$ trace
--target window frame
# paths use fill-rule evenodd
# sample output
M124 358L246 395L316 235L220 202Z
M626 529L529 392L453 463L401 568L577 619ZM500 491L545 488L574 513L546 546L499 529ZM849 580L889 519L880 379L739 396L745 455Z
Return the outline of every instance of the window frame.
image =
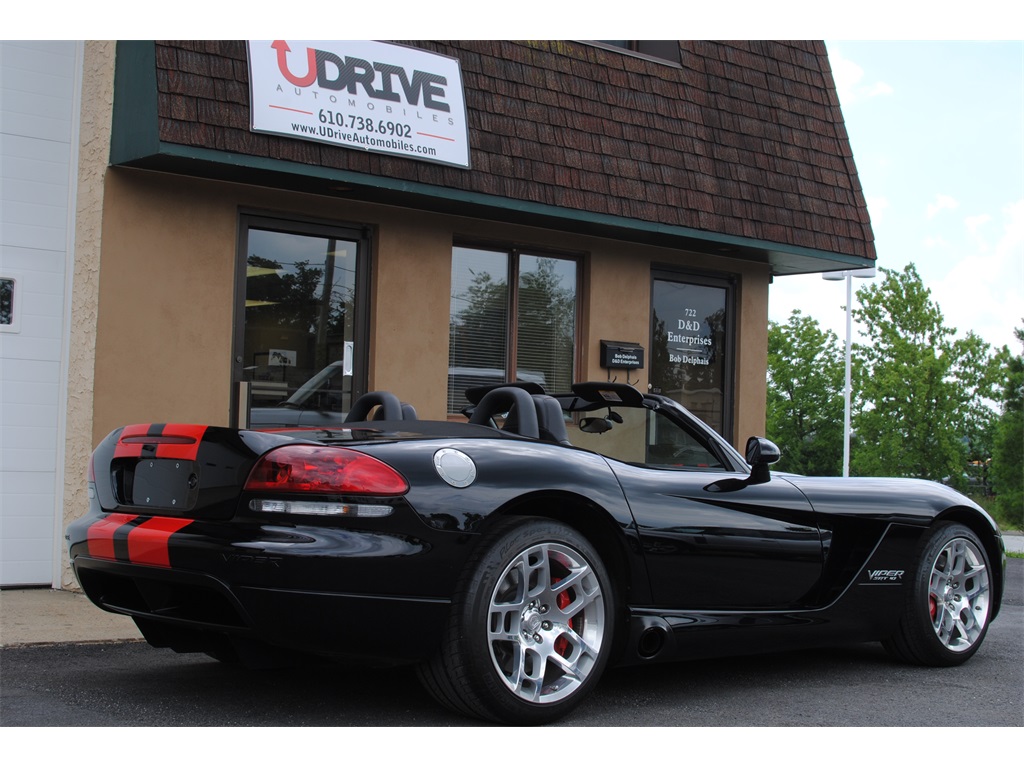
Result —
M251 229L266 230L288 234L353 241L358 244L355 283L354 344L352 394L352 401L368 391L369 366L371 278L372 258L372 231L369 226L313 219L272 212L241 209L238 215L238 230L236 242L236 261L232 363L232 389L243 381L246 311L248 234ZM231 425L239 425L243 407L233 390L230 418Z
M515 381L515 376L509 377L511 372L517 372L519 331L518 316L520 264L523 256L558 259L573 262L575 266L575 294L573 324L573 350L570 382L574 381L582 363L582 298L584 253L560 250L524 244L471 239L456 239L452 245L452 261L454 265L454 251L459 248L482 250L506 254L507 260L505 277L508 288L508 298L506 310L507 334L504 359L506 381ZM448 416L458 416L457 412L449 411ZM450 283L449 296L452 287Z
M663 41L633 40L625 41L627 46L618 45L612 42L592 40L581 41L581 42L607 50L666 65L681 69L683 68L681 47L677 52L678 58L667 58L640 50L640 46L645 43L660 42L674 42L678 45L679 41Z
M723 402L722 427L719 436L729 442L735 441L735 424L736 360L738 329L739 276L731 273L697 272L667 265L655 264L651 267L650 282L650 315L648 326L652 368L648 375L653 379L654 346L655 284L658 280L721 289L725 290L725 317L726 327L723 372ZM685 408L687 404L679 403Z
M0 281L11 283L11 311L10 322L0 324L0 333L20 333L21 327L21 305L24 299L24 279L21 274L4 271L0 275Z

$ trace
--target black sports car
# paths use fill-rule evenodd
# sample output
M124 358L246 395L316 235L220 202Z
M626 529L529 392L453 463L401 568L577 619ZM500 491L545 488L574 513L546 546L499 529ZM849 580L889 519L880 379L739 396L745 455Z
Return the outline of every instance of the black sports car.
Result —
M917 480L809 478L768 472L780 451L764 438L750 438L745 458L675 402L618 383L576 384L568 394L547 395L534 383L472 390L469 423L424 421L390 393L369 393L334 427L264 431L172 424L135 425L113 431L95 450L89 469L90 513L67 528L71 559L81 587L100 608L132 616L151 645L258 665L281 654L415 664L424 685L440 702L464 714L509 723L538 724L561 717L589 694L607 664L639 664L876 640L907 662L940 666L960 664L976 653L1000 607L1006 558L998 527L980 507L943 485Z

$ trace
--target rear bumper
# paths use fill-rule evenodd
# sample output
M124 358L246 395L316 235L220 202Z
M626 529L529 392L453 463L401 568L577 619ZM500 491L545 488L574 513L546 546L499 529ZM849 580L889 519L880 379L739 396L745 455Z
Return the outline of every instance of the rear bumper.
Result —
M175 637L190 638L191 647L178 650L212 651L224 637L253 641L281 648L330 657L370 658L393 661L416 661L432 655L447 618L450 601L445 599L372 596L335 592L232 585L214 576L190 571L124 563L80 555L72 560L76 576L87 596L102 609L165 626ZM217 638L207 649L202 638Z
M325 656L405 661L427 658L437 646L446 620L457 569L452 565L466 555L459 543L467 537L427 529L408 511L372 523L337 525L204 520L102 512L97 508L68 526L69 555L77 578L88 597L101 609L134 617L151 644L178 650L216 652L226 644L255 643Z

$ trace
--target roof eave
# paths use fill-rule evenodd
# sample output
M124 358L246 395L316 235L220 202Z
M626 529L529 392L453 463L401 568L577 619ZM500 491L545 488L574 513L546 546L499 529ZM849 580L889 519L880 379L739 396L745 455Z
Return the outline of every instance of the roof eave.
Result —
M800 274L869 267L875 265L873 259L635 219L479 193L375 175L176 144L159 142L155 153L129 159L122 155L117 165L243 183L277 187L314 194L401 206L414 209L552 229L606 238L712 254L770 265L773 275Z

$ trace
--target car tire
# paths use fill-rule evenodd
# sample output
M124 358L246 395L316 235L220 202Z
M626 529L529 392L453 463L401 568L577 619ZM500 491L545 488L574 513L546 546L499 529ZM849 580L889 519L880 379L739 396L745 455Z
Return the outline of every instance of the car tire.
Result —
M979 538L964 525L947 523L938 526L926 537L907 594L904 612L896 632L883 644L893 656L910 663L932 666L954 666L967 661L979 648L986 634L991 613L991 573L988 555Z
M612 625L615 614L614 597L608 573L598 554L578 531L558 522L539 518L511 518L500 522L481 544L468 565L452 607L448 626L438 654L417 670L422 684L439 702L467 716L518 725L537 725L560 719L585 699L599 680L612 649Z

